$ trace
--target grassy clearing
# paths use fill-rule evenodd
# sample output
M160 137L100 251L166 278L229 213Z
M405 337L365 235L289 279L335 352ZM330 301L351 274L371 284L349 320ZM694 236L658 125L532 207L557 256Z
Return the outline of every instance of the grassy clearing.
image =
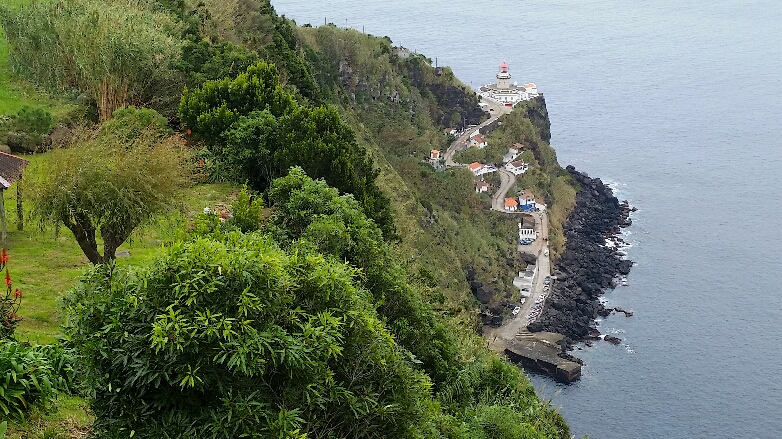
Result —
M9 47L2 27L0 27L0 115L14 115L22 106L45 107L57 118L62 116L74 110L77 106L72 102L52 97L39 88L13 74L9 64ZM28 3L30 0L0 0L2 6L13 7Z
M24 318L16 333L18 340L39 344L52 343L60 332L57 299L62 293L73 286L82 272L89 264L69 230L63 227L58 231L51 227L42 229L29 215L30 204L25 204L26 222L24 231L17 230L16 185L5 192L5 204L8 227L9 271L14 281L14 286L24 293L20 314ZM190 218L206 206L214 206L220 203L230 204L236 190L228 184L195 185L182 193L183 210L160 218L154 223L140 229L119 250L129 250L130 257L118 259L120 265L137 264L157 252L163 243L181 237ZM47 153L27 157L31 162L25 173L25 185L36 178L38 170L47 158Z

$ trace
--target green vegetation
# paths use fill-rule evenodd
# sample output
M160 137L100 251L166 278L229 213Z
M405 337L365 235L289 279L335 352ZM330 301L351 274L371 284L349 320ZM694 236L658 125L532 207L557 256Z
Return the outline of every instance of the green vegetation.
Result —
M374 182L378 174L365 150L357 144L352 129L342 122L336 109L324 106L316 107L298 104L293 95L280 84L279 73L274 65L260 61L236 78L206 82L201 88L184 91L180 106L180 115L183 123L195 140L204 142L214 156L226 162L236 173L235 180L246 181L254 190L264 191L274 178L284 175L291 166L299 165L316 178L323 178L330 184L345 192L353 194L361 203L368 215L380 225L387 237L394 237L393 221L387 197L381 193Z
M9 430L10 437L60 437L72 430L100 437L331 437L568 438L568 428L560 415L538 396L518 368L490 353L476 334L476 306L462 269L471 264L502 295L512 293L508 257L515 254L515 221L488 211L488 199L473 192L473 176L465 170L436 172L421 160L430 150L448 147L442 128L480 120L476 97L446 69L435 69L425 56L397 57L389 41L334 27L300 28L276 14L267 0L45 1L1 7L0 22L8 34L14 69L46 87L85 96L101 125L76 130L72 148L31 156L24 187L42 221L41 229L10 230L9 241L16 284L24 293L23 320L17 329L15 346L35 352L36 367L51 374L51 396L33 396ZM530 108L495 138L499 149L507 141L530 143L540 171L526 183L565 208L570 189L545 141L545 108ZM8 112L30 132L44 136L64 114L45 100L26 99ZM204 178L190 188L180 177L194 169ZM41 42L48 44L37 65L31 54ZM13 188L6 192L6 209L15 207ZM62 317L54 303L66 289ZM130 257L114 260L117 249L131 249ZM52 343L64 330L65 348ZM171 134L169 126L182 129L184 139ZM72 234L59 234L59 225L71 226ZM233 183L208 186L203 180Z
M99 264L114 259L117 248L125 242L137 227L152 220L160 213L173 208L173 202L178 190L187 185L188 177L184 154L178 137L162 138L150 128L139 136L128 141L124 133L104 133L86 132L77 136L71 148L53 151L54 160L50 161L34 188L33 213L44 222L57 226L61 224L70 230L84 253L92 263ZM103 239L103 255L98 250L97 233Z
M132 104L149 102L162 90L168 88L164 83L170 81L171 63L181 53L181 44L175 36L180 33L176 22L167 14L154 12L151 7L132 8L123 2L88 0L71 0L63 2L33 2L14 11L8 8L0 9L0 18L10 45L11 62L16 73L31 79L47 89L66 91L76 87L94 101L101 121L109 119L115 110Z

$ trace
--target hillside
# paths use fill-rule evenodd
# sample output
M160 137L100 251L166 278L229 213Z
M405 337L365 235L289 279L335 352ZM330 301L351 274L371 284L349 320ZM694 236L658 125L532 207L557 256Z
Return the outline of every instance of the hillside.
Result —
M394 47L388 39L365 35L352 29L340 29L333 26L309 27L298 27L298 35L307 59L315 68L317 79L325 96L341 108L343 114L381 166L380 184L392 198L398 226L403 237L399 250L409 256L414 271L432 276L449 301L444 307L451 314L461 314L462 321L475 328L480 324L473 315L478 305L473 300L464 273L468 266L475 267L480 279L489 284L496 293L495 301L518 297L518 289L512 286L513 277L524 265L516 251L516 220L489 211L490 198L474 191L474 176L465 169L437 171L425 160L432 149L445 150L452 139L443 130L477 123L487 117L477 106L478 99L475 93L459 81L448 67L435 68L425 56ZM481 150L470 148L456 157L463 162L498 163L511 145L520 141L527 146L532 170L518 179L517 190L528 188L547 200L551 211L551 245L555 256L565 248L562 226L575 201L575 184L557 162L554 150L548 145L551 131L543 97L519 105L512 113L501 118L499 127L490 134L488 147Z
M56 104L40 96L23 101L49 111L62 130L71 130L73 121L107 127L117 109L131 104L155 110L181 131L205 180L247 185L269 206L257 231L202 224L191 205L187 216L160 217L143 230L141 251L115 275L92 269L66 294L64 330L83 360L84 379L99 391L86 394L95 416L94 431L100 437L118 437L131 419L149 419L134 431L142 437L197 434L186 422L209 426L214 437L232 437L240 431L289 437L322 437L336 428L345 438L392 431L396 437L568 437L568 429L560 415L539 399L521 371L486 350L479 336L479 306L464 275L469 266L496 291L496 301L517 299L512 276L525 265L516 249L516 220L490 211L490 198L474 191L474 177L467 169L437 170L424 160L433 149L445 150L452 139L443 131L484 121L477 97L446 68L433 68L428 58L393 47L389 40L331 26L300 27L276 14L271 4L263 0L142 2L132 8L119 1L69 0L62 5L76 20L59 21L62 9L37 1L24 15L0 9L14 70L36 82L35 87L0 67L11 84L80 98ZM497 149L521 140L530 146L537 171L522 183L550 201L555 222L566 217L573 194L550 146L545 102L541 101L508 115L490 137ZM29 46L44 34L62 48L102 47L114 50L145 44L139 57L98 67L66 57L95 55L96 51L52 51L37 59ZM168 277L172 269L198 283L210 272L209 292L223 287L223 302L198 298L200 309L183 305L180 278ZM223 319L250 306L254 310L243 342L237 345ZM255 276L282 287L263 305L246 296ZM49 267L55 288L69 289L77 283L77 270ZM218 406L243 416L233 433L213 420ZM98 27L97 35L125 35L92 42L89 35L63 32L75 23ZM43 328L25 327L28 336L40 330L48 342L58 330L50 303ZM18 105L6 109L12 129L20 129ZM107 352L134 352L134 356L106 364ZM118 23L132 23L143 28L136 40ZM257 364L245 346L257 345L266 356ZM52 132L42 134L37 148L44 149L54 141ZM154 415L165 406L188 420ZM160 387L158 371L170 368L172 379ZM135 328L129 332L99 331L117 324ZM98 19L79 22L79 14L92 9ZM211 353L232 346L231 360ZM159 337L164 319L171 319L167 337ZM178 230L155 234L156 224ZM205 332L180 330L191 323ZM254 419L244 408L258 405ZM555 225L551 241L562 242ZM269 388L280 398L262 397ZM222 261L219 269L204 254ZM34 27L51 18L52 27ZM168 249L152 251L155 241ZM66 251L77 251L71 240Z

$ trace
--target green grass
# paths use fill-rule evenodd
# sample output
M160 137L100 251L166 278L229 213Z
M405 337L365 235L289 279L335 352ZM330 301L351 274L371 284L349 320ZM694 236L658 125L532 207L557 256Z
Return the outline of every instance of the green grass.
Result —
M82 398L60 394L52 409L45 411L34 409L29 413L25 423L11 423L5 437L9 439L59 439L82 438L87 437L93 418L88 409L86 401Z
M25 227L23 231L17 230L16 184L4 193L8 232L9 272L14 282L13 286L23 292L23 301L19 313L24 318L16 332L17 339L38 344L52 343L60 333L60 317L56 299L65 291L74 286L83 270L90 265L70 231L62 226L58 232L52 227L41 229L36 220L30 217L30 203L25 204ZM130 250L130 257L117 260L120 265L138 264L156 253L163 243L182 236L190 217L199 212L206 206L214 207L218 202L230 205L236 189L227 184L206 184L188 188L182 193L183 213L177 212L161 217L154 223L137 230L129 241L122 245L118 250ZM46 153L26 157L32 162L25 171L24 188L35 179L39 168L47 158Z
M9 47L2 27L0 27L0 115L13 115L23 106L43 107L47 109L56 117L63 116L76 108L75 103L53 97L24 79L14 75L9 64ZM28 3L30 0L0 0L0 5L13 7Z

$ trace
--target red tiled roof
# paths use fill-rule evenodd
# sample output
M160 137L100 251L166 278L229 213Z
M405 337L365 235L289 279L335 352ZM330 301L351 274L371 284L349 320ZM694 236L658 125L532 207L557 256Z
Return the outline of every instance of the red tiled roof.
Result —
M468 165L468 167L472 170L477 170L483 167L484 165L478 162L474 162Z
M20 157L10 154L5 153L0 151L0 185L4 188L8 188L17 180L22 177L22 174L24 170L29 163L29 161Z
M518 204L514 198L505 198L505 207L514 207L518 206Z

